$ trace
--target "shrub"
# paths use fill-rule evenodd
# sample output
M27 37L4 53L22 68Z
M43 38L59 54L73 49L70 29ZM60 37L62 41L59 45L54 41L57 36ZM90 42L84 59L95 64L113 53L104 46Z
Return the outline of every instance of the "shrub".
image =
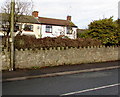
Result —
M118 21L113 21L113 19L112 18L114 17L110 17L109 19L105 18L107 19L98 20L91 22L88 26L88 31L87 31L82 35L80 36L82 37L86 37L84 38L89 37L96 39L101 40L102 44L107 45L119 45L120 39L120 35L119 31L120 33L120 28L117 22Z
M52 38L48 37L44 38L36 39L34 37L28 36L16 36L15 39L15 48L19 49L23 48L21 49L29 48L33 48L31 49L38 48L43 48L58 47L83 47L92 46L96 46L101 45L101 42L96 39L92 39L88 38L87 39L81 38L76 39L60 38L61 37L56 38Z

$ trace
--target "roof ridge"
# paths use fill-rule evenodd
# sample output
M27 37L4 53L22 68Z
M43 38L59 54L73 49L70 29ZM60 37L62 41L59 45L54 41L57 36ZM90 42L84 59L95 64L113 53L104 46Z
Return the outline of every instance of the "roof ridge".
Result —
M39 22L42 24L55 25L63 26L67 26L78 27L71 21L60 19L51 18L43 17L38 17Z
M34 23L47 24L55 25L59 26L57 25L62 26L67 26L78 27L71 21L69 21L66 19L67 20L63 19L50 18L46 17L38 17L38 18L37 20L34 16L28 15L21 15L21 17L18 17L21 19L18 19L18 22L23 22ZM3 17L3 18L7 19L4 17ZM6 14L5 13L5 15L6 15Z
M54 18L42 17L37 17L40 18L44 18L49 19L60 20L67 21L69 20L61 19Z

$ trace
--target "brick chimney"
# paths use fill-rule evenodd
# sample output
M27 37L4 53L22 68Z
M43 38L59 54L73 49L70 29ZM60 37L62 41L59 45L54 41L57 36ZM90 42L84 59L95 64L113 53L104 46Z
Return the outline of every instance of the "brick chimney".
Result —
M33 13L32 11L32 16L36 17L37 19L38 15L39 12L38 11L34 11Z
M71 21L71 16L67 16L67 20L70 21Z

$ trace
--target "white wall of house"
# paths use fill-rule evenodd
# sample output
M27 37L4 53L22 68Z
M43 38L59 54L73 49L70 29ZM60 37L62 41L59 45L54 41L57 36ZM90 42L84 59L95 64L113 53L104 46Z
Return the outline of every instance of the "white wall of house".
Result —
M26 23L22 23L22 32L21 35L28 35L35 36L37 38L41 38L41 24L36 24ZM25 26L25 24L30 25L34 26L33 27L33 31L26 31L24 30ZM20 24L21 24L21 23L17 23ZM18 30L18 32L19 32L19 31Z
M47 37L57 37L61 35L63 31L64 32L65 32L65 27L61 26L52 26L52 33L50 33L46 32L46 25L42 25L42 38ZM65 33L63 33L63 34L64 34Z
M72 29L72 33L71 34L67 34L67 27L63 26L52 26L52 33L47 33L46 30L46 25L42 25L41 34L42 34L42 38L47 37L57 37L61 35L64 35L72 39L76 39L77 35L77 31L76 33L77 29L78 28L73 27Z
M36 24L28 23L17 23L22 25L22 30L21 28L22 32L21 35L31 35L36 37L37 38L52 37L59 37L60 35L64 35L68 37L68 38L75 39L77 38L77 31L76 33L77 29L78 28L72 27L72 33L71 34L67 34L67 27L63 26L52 26L52 33L47 33L46 30L46 25ZM24 29L26 24L28 25L32 25L33 27L33 31L25 31ZM2 32L1 34L0 32L0 36L3 36ZM19 32L18 30L16 34L20 33Z
M41 38L41 37L42 33L41 35L42 25L38 24L33 24L33 31L36 37L37 38Z
M2 31L0 31L0 36L4 36L4 32Z
M65 33L66 31L65 36L66 36L70 38L71 39L76 39L77 37L77 28L76 27L72 27L72 31L71 34L67 34L67 27L66 29Z
M35 35L34 29L33 30L34 31L26 31L24 30L25 24L30 25L32 25L33 27L34 28L34 25L35 24L26 23L22 23L22 34L20 35Z

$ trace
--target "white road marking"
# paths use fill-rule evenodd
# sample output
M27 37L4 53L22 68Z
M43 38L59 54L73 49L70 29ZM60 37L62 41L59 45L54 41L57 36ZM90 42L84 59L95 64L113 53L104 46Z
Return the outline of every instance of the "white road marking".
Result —
M62 94L60 96L72 95L75 94L87 92L97 90L107 88L116 86L120 85L120 83L115 84L109 85L108 85L95 88L87 89L79 91L73 92Z

